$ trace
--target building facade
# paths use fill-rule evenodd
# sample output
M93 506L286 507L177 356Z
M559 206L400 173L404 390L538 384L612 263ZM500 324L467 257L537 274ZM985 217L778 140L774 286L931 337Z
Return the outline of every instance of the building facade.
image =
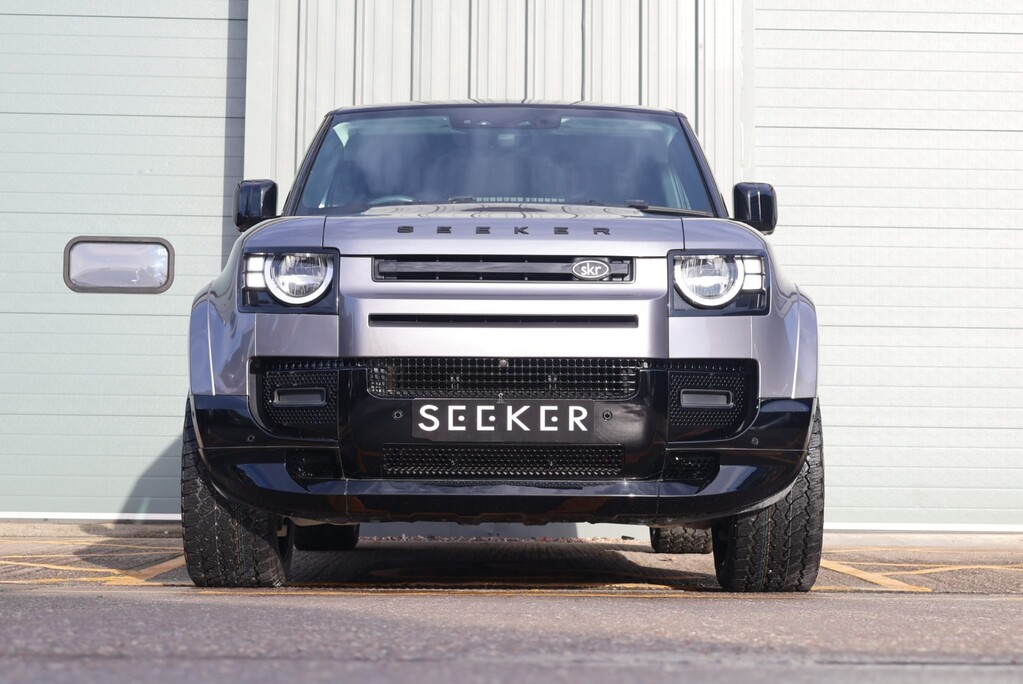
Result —
M828 470L828 524L831 528L1023 531L1023 209L1017 200L1023 180L1023 11L1013 0L986 0L965 6L951 0L373 0L243 1L0 0L0 340L0 517L176 520L181 419L186 391L187 320L192 296L219 271L237 234L229 216L233 186L243 177L274 178L284 193L325 111L350 104L463 98L588 100L674 108L686 114L703 142L724 195L740 180L771 181L779 191L780 223L771 241L790 275L817 300L821 325L821 389ZM173 250L173 281L156 295L72 291L62 277L68 243L79 236L161 238Z

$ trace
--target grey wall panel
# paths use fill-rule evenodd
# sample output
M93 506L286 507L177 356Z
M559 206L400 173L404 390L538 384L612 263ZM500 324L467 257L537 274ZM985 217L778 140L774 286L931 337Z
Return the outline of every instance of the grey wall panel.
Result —
M1023 52L1023 15L1018 3L1007 0L972 3L908 0L902 2L761 0L756 11L756 169L779 189L781 225L772 240L789 273L816 299L822 327L821 378L829 464L829 522L848 525L887 526L1023 525L1023 360L1023 279L1018 188L1023 176Z
M178 511L177 474L183 406L187 390L186 329L192 296L217 272L236 233L228 220L229 197L242 171L247 4L243 2L14 1L0 1L0 234L4 247L0 255L0 385L4 388L0 409L0 514L170 516ZM70 238L80 235L158 236L171 241L176 257L174 285L162 295L73 294L62 282L63 249Z

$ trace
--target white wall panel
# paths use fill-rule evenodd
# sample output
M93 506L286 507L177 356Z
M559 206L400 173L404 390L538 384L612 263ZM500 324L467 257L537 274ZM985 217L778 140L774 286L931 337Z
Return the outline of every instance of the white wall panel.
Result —
M843 523L1023 525L1023 395L1020 391L1023 339L1023 242L1018 235L1023 215L1018 199L1023 173L1023 51L1023 7L1009 0L972 3L760 0L756 14L756 166L759 176L778 187L781 225L772 239L788 273L816 299L821 323L821 387L829 468L828 520Z
M641 25L641 105L668 108L685 113L694 125L698 80L697 73L699 45L695 39L696 27L697 3L671 0L649 0L644 3Z
M474 0L471 7L470 97L481 99L504 99L519 100L526 97L527 39L527 21L528 5L527 0Z
M504 100L535 99L640 104L677 110L688 115L696 128L727 197L731 184L747 176L751 154L752 98L745 86L752 53L743 49L747 24L752 25L752 0L738 2L655 0L422 0L311 0L301 3L255 0L250 3L252 39L249 43L245 176L277 179L282 202L301 158L325 113L340 106L418 100L481 99Z
M412 100L433 100L462 99L468 97L470 92L470 0L419 0L414 7L415 33L414 51L412 67Z
M596 101L639 105L641 96L640 51L641 50L639 5L628 0L592 0L587 5L586 20L588 38L586 49L586 65L584 77L584 99Z
M564 100L584 99L583 72L585 38L584 33L585 0L568 0L553 3L542 0L528 0L528 43L530 47L530 57L527 62L527 88L526 97L533 99Z

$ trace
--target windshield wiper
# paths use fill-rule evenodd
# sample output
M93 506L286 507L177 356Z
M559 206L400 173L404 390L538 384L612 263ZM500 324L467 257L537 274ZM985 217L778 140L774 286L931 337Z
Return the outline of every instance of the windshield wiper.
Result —
M626 200L625 206L636 209L644 213L673 215L678 216L712 217L710 213L695 210L660 206L653 206L644 200L636 199L634 200Z

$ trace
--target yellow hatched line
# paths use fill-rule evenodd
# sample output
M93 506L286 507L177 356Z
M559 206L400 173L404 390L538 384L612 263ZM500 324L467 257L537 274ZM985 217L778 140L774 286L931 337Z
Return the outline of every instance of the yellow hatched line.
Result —
M0 560L0 565L3 565L62 571L81 572L98 572L109 573L118 571L107 568L92 568L76 566L71 566L13 561Z
M72 546L85 545L94 547L139 549L173 551L180 551L182 546L165 546L119 543L106 540L98 540L86 538L75 539L63 538L58 540L25 538L0 538L0 544L24 544L62 546Z
M821 560L821 567L836 572L859 579L891 591L925 593L931 593L931 588L913 586L882 574L862 570L849 565L829 560Z
M29 578L14 580L0 580L0 584L37 584L79 582L101 582L107 585L141 585L149 580L177 569L185 565L184 555L181 555L136 569L96 568L0 560L0 565L73 572L98 573L106 573L100 577L36 578Z
M913 553L948 553L963 554L968 553L989 555L995 553L1019 553L1008 548L1002 547L985 547L969 548L947 547L893 547L877 546L873 547L828 548L824 550L825 554L865 553L872 552Z
M167 550L157 550L150 552L133 552L99 553L94 554L88 553L71 553L49 554L24 554L0 555L0 561L9 560L58 558L117 558L135 556L167 555Z
M910 571L895 571L885 574L892 575L921 575L962 570L994 570L1017 571L1023 571L1023 565L952 565L950 566L945 566L919 569Z

